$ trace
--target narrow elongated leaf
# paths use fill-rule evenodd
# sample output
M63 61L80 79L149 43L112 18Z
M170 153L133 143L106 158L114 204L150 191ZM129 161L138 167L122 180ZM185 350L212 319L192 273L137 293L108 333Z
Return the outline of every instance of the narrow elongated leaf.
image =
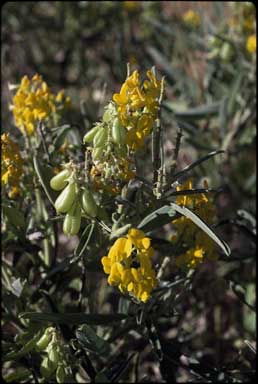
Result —
M80 324L87 323L85 324L103 325L113 323L127 318L127 316L122 314L114 314L110 315L104 314L95 314L73 313L63 313L65 314L50 313L24 312L19 314L19 318L28 319L32 321L43 322L52 322L68 324Z
M99 337L94 330L94 329L86 324L84 324L78 328L75 333L77 338L79 342L82 346L90 351L95 353L104 355L109 353L110 347L109 343L105 340Z
M176 211L180 213L191 220L193 222L209 236L213 241L217 243L227 256L229 256L231 252L231 251L227 243L220 239L210 227L197 215L187 208L186 207L182 207L174 203L171 203L172 208Z
M59 193L53 190L50 186L50 181L53 176L54 176L53 169L49 166L46 164L42 165L36 155L33 159L34 167L40 182L48 198L53 205L54 205L56 199L59 194Z
M14 351L9 353L4 356L3 357L3 361L7 361L16 360L22 357L28 353L33 350L37 342L41 336L42 335L42 331L41 330L35 334L33 338L28 341L19 351Z
M172 221L172 218L175 218L176 213L174 209L169 205L166 205L156 210L150 214L145 217L140 223L138 226L138 228L146 232L148 232L156 228L158 228Z
M212 157L218 154L226 152L223 150L215 150L217 151L213 151L201 158L197 160L191 164L187 166L180 171L178 172L174 175L174 179L177 179L182 176L186 173L188 172L205 161L206 161Z
M216 102L209 104L200 106L195 108L191 108L185 111L175 111L168 102L164 102L162 105L163 108L169 111L174 113L175 118L185 119L198 120L209 117L214 115L218 115L219 113L221 101L218 102Z
M55 150L59 149L60 147L63 143L68 133L72 128L72 126L66 124L62 126L58 132L54 140L53 144L55 148Z
M77 246L74 251L74 255L76 256L76 260L81 257L91 239L93 232L95 227L94 224L89 224L85 229L83 233Z
M3 377L4 381L5 382L7 383L20 382L24 380L26 381L24 382L29 382L31 377L31 373L28 369L22 368L17 368L15 371L7 374Z

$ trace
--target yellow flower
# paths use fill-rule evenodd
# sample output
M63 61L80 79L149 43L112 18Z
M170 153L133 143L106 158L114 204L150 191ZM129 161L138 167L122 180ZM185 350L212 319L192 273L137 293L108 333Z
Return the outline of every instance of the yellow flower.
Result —
M145 137L150 134L155 120L157 118L158 110L158 98L160 94L161 86L161 81L157 80L153 72L149 70L146 74L148 79L143 82L143 84L140 83L139 74L136 69L125 81L120 90L120 93L115 93L113 97L121 124L127 129L128 133L126 143L130 149L134 151L143 146Z
M152 268L151 258L154 254L154 250L151 246L151 240L140 230L133 228L129 230L129 231L126 237L122 237L117 239L109 251L108 256L103 256L101 260L105 274L109 274L108 280L108 284L117 286L122 293L128 292L140 301L146 302L150 297L152 289L157 285L157 281L154 270Z
M189 219L182 215L181 217L173 221L173 225L176 232L171 238L172 243L182 242L188 249L185 254L180 255L176 257L176 265L181 268L195 268L206 258L210 260L216 260L218 256L216 250L215 242L204 232L200 229ZM179 205L187 207L195 213L207 224L212 224L215 217L215 209L205 192L200 194L191 194L177 197L176 202ZM188 180L185 184L177 187L177 191L189 190L193 190L192 181ZM208 189L208 184L204 180L204 188Z
M256 35L254 34L255 35L250 35L247 40L246 43L246 48L248 52L252 54L256 52Z
M22 172L23 162L19 149L18 145L8 136L10 135L5 133L1 135L2 162L1 160L1 171L2 175L1 180L4 185L8 184L12 188L9 192L9 197L13 198L19 194L20 190L18 185L22 176Z
M185 14L184 12L183 19L184 23L189 26L195 28L200 26L200 17L198 13L192 10L188 10Z
M47 84L42 79L40 75L37 74L32 77L31 81L26 75L22 79L19 87L13 98L13 104L11 108L13 112L15 124L21 131L24 135L26 132L29 136L34 134L38 122L47 122L53 113L57 112L57 107L61 109L70 105L70 98L64 96L64 92L60 91L56 97L50 90Z

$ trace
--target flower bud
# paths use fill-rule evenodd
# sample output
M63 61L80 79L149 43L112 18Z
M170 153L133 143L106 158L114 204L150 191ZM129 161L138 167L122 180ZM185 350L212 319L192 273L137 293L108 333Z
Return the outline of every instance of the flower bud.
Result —
M79 203L75 203L75 204L67 214L66 213L65 219L63 225L63 231L66 235L71 236L75 235L79 232L81 221L81 207Z
M84 145L87 141L87 143L92 142L95 136L99 130L100 129L99 126L95 126L97 127L93 127L90 131L86 133L83 139L83 140Z
M108 130L104 128L102 126L96 134L93 140L93 146L96 147L103 147L107 140L108 136Z
M126 140L127 133L126 129L122 126L118 118L115 118L114 123L113 121L112 132L112 137L115 143L120 144L124 144Z
M67 180L70 175L70 170L66 169L64 169L50 180L50 184L51 188L57 191L64 189L68 182L68 180Z
M87 214L90 216L95 217L97 214L98 208L96 203L92 194L86 187L82 195L82 207L86 214Z
M70 208L71 208L76 196L76 184L73 182L72 182L68 184L58 197L55 202L55 207L57 212L60 213L64 213L68 212Z

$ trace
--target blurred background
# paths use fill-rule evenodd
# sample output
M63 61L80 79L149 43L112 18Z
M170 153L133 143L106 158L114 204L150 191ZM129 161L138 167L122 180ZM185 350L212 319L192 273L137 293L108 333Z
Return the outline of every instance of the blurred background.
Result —
M244 288L242 299L253 305L255 301L255 248L253 231L256 203L256 41L248 39L256 34L256 10L252 3L244 2L100 1L59 2L55 1L27 2L6 2L2 9L2 131L10 132L19 141L21 134L15 127L9 106L12 100L10 85L19 83L24 75L32 76L36 73L40 73L51 89L56 92L63 88L72 101L72 106L67 117L68 121L77 125L81 139L87 129L102 115L104 106L120 88L126 76L128 63L143 75L154 65L158 75L166 77L166 94L162 113L165 135L164 139L166 161L168 165L173 152L178 124L183 130L182 150L179 157L178 170L214 150L223 149L225 153L206 162L193 172L197 181L208 178L210 188L222 188L216 199L218 218L218 230L222 230L224 239L229 242L232 250L232 261L225 266L221 264L216 271L204 269L200 274L191 298L184 303L185 317L164 329L166 340L175 340L175 349L185 342L185 352L198 351L212 364L230 367L232 360L246 371L246 379L254 358L243 339L253 340L256 332L255 315L248 306L239 303L236 294L231 292L218 279L206 291L205 287L214 275L229 278ZM145 359L144 373L154 380L161 380L152 363L152 356ZM182 369L178 383L191 377ZM145 160L146 176L150 171ZM150 147L147 140L146 146L148 152Z

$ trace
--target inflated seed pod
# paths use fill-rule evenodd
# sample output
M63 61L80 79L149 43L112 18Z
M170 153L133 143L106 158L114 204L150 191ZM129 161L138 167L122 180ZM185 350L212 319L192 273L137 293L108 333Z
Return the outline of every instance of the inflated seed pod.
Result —
M88 132L86 133L83 139L83 143L85 144L87 142L92 142L95 136L99 130L100 129L99 126L97 126L93 128Z
M75 204L67 214L66 214L63 225L63 231L66 235L71 236L75 235L79 232L81 221L81 207L79 203L77 201Z
M118 144L124 144L126 140L127 133L126 129L122 126L118 118L115 118L112 127L112 137L114 142Z
M103 147L106 142L108 137L108 132L106 128L101 127L94 137L93 142L93 146L96 147Z
M92 153L92 157L93 161L100 160L101 156L102 158L103 151L103 147L97 147L93 149Z
M56 379L57 383L64 383L67 375L66 374L65 370L63 365L58 365L56 372Z
M71 171L67 169L64 169L50 180L50 184L51 188L57 191L64 189L68 182L68 179L71 173Z
M55 207L57 212L60 213L65 213L69 211L73 204L76 197L76 183L72 182L65 187L65 188L58 197L55 202Z
M50 332L48 332L48 328L43 335L36 344L36 348L34 348L38 351L42 351L46 349L49 344L51 340L52 336Z
M87 214L92 217L96 217L98 209L97 205L92 194L86 187L82 195L82 207L86 214Z
M49 359L47 355L42 361L40 368L40 372L42 376L46 379L47 379L52 375L56 368L55 367L51 361Z
M56 369L57 366L60 361L61 356L58 350L58 345L55 343L53 343L49 349L48 356L50 363L51 364L53 369Z
M220 55L221 59L227 62L231 60L234 55L234 48L233 50L232 45L226 42L222 45L220 52Z

